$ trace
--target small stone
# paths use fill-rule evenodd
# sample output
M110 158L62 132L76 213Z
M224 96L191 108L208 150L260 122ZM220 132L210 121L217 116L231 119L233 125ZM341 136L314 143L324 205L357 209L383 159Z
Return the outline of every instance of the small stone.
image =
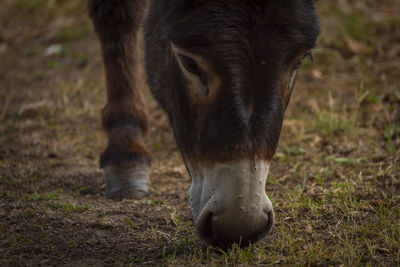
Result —
M7 44L5 43L1 44L0 45L0 54L5 53L7 52L8 48Z
M316 69L314 69L313 71L312 69L312 74L313 78L317 79L321 79L322 77L323 76L321 71Z
M51 56L56 55L60 53L62 49L62 46L59 44L55 44L50 46L44 51L44 56Z

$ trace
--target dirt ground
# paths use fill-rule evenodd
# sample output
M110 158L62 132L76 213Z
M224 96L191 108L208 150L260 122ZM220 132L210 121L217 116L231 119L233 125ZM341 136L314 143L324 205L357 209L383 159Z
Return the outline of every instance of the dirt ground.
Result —
M304 62L285 120L278 151L272 163L266 190L274 205L277 222L271 235L248 248L233 247L226 252L200 242L191 221L187 192L190 182L165 116L145 89L151 113L151 133L147 143L154 157L151 175L151 193L146 199L115 201L106 199L104 179L98 165L98 157L107 142L101 129L99 112L105 103L105 88L99 46L86 13L86 1L46 0L0 0L0 266L40 265L97 266L108 265L151 266L224 265L375 266L400 266L400 0L360 0L318 1L317 6L321 18L322 34L314 53L315 63Z

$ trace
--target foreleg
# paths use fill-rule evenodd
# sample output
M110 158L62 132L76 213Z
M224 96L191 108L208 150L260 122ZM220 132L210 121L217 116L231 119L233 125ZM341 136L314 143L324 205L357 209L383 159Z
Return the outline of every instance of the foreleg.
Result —
M89 0L89 11L95 29L101 43L102 54L106 77L107 97L107 102L102 111L102 124L108 136L108 144L100 159L100 165L104 170L106 185L106 197L111 198L140 198L148 193L149 181L149 171L151 163L150 155L144 143L144 139L148 131L148 110L141 89L141 83L137 73L138 67L138 53L136 48L138 37L138 33L144 15L145 1L141 0Z

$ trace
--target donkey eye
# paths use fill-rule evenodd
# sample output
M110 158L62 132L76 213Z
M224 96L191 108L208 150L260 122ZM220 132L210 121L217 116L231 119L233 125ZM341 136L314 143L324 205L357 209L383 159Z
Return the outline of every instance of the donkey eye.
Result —
M291 73L290 78L288 82L288 88L289 90L293 90L293 87L294 89L297 73L297 69L293 69Z
M290 75L288 83L288 88L289 90L293 90L293 87L294 89L297 73L298 68L301 66L301 62L300 62L296 64L293 68Z
M188 57L181 54L178 54L178 57L181 62L182 66L189 72L196 75L199 75L201 72L200 68L194 59Z
M297 71L301 66L304 59L309 58L312 63L313 61L313 56L311 52L307 52L303 57L301 61L295 64L293 68L292 69L290 77L288 83L288 88L291 92L292 91L295 85L296 78L297 74Z
M196 75L204 86L207 86L207 82L208 83L206 74L204 73L195 60L189 57L178 53L177 55L182 65L185 70L194 75Z
M312 63L314 60L312 52L308 52L303 56L303 60L307 58L309 58L309 59Z

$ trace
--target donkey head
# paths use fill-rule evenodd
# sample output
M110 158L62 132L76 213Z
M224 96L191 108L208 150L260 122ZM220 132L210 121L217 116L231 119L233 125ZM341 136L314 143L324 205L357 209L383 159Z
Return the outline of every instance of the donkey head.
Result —
M177 143L192 180L192 185L189 191L193 216L200 236L207 242L223 246L240 241L244 244L259 239L271 229L274 219L273 207L265 191L265 186L270 162L278 144L284 113L294 86L296 71L302 60L314 46L319 32L318 22L312 0L287 0L283 1L265 0L232 0L226 1L184 0L168 1L154 0L151 5L145 24L146 64L149 85L155 98L165 110L169 117Z

